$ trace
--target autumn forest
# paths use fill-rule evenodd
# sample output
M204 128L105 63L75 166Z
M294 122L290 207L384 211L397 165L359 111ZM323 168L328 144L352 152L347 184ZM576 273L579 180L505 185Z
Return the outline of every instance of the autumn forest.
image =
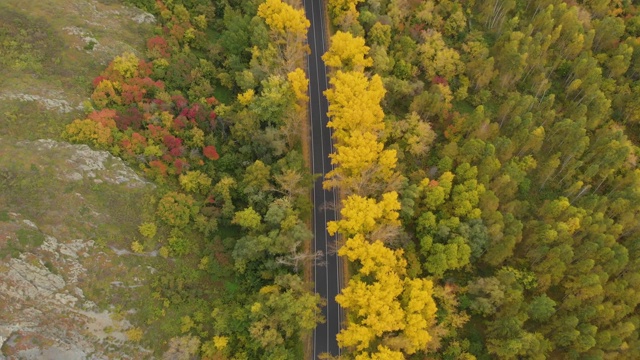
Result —
M329 75L328 103L334 150L323 187L340 191L339 219L326 224L329 234L339 234L338 254L347 264L346 284L336 299L347 314L337 339L345 359L630 359L640 359L640 168L640 7L629 0L326 0L328 50L323 56ZM308 274L313 263L310 190L316 176L309 169L307 35L310 24L299 1L261 0L127 0L156 16L155 35L147 39L145 53L124 52L94 78L85 116L66 125L63 138L118 155L156 185L163 195L153 200L154 218L140 224L131 252L157 251L171 267L150 281L154 296L135 324L141 345L155 337L167 339L156 352L170 359L301 359L309 356L308 344L325 300L313 293Z

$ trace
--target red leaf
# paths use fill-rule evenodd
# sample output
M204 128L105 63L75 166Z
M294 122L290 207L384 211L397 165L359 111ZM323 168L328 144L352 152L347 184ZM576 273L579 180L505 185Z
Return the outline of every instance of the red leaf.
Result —
M165 135L163 138L163 142L168 149L173 149L178 148L183 145L182 144L182 139L175 137L171 135Z
M106 79L107 78L103 76L99 76L95 78L92 83L94 87L97 87L101 81Z
M211 145L203 148L203 155L209 159L212 160L217 160L219 159L219 155L216 150L215 146Z
M182 159L176 159L173 164L175 168L177 174L181 174L182 172L188 168L189 164L188 162Z
M181 147L175 147L177 148L172 148L169 152L172 156L177 157L182 155L183 153L183 148Z
M157 169L157 172L163 176L166 176L168 166L161 161L157 160L154 160L150 162L149 165L152 169Z

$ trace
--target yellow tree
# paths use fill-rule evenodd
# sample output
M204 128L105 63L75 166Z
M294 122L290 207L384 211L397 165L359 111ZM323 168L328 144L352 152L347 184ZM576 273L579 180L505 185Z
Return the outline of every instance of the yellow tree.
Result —
M339 70L330 81L332 87L324 92L329 104L328 114L331 119L327 126L333 129L333 136L340 141L355 130L377 134L385 128L383 120L384 113L380 105L385 93L381 78L375 74L370 80L361 72L343 72Z
M405 358L402 352L392 350L385 346L379 345L376 352L372 353L364 352L356 356L354 360L404 360Z
M339 256L346 256L349 261L358 263L359 268L357 273L367 276L372 274L375 275L379 273L387 273L391 272L402 275L406 272L407 263L403 256L403 250L393 250L384 246L380 241L369 242L363 235L359 234L348 239L338 252Z
M322 57L326 65L339 69L359 71L363 71L365 67L369 67L373 65L373 60L367 56L369 51L369 47L365 45L365 39L358 36L354 36L348 32L337 31L331 38L331 44L328 51Z
M344 28L348 28L353 22L357 22L358 17L359 13L356 8L357 4L365 0L328 0L328 8L332 23L337 26L341 26Z
M305 103L309 101L309 98L307 94L308 86L309 82L303 70L299 68L297 68L288 74L287 78L293 90L297 100L301 103Z
M82 120L76 119L71 124L67 125L62 137L72 142L90 143L98 148L105 149L109 148L114 142L112 131L116 131L116 125L114 120L110 119L105 123L96 122L90 119L86 119Z
M280 0L267 0L259 6L258 9L257 15L264 19L267 25L273 30L282 35L289 33L298 36L306 36L307 30L310 25L309 21L306 17L303 10L296 9Z
M424 41L419 47L420 59L427 78L431 78L435 76L441 76L450 79L459 74L464 72L464 64L460 59L459 53L455 50L447 47L440 33L433 30L429 30L423 34Z
M91 98L95 104L99 108L105 108L109 105L121 105L122 101L121 95L122 89L122 84L117 81L113 81L106 79L102 79L99 83L94 90L91 96Z
M339 255L344 256L358 265L358 272L350 280L348 285L335 300L352 314L351 320L337 338L340 346L356 348L356 358L367 359L382 359L385 353L396 358L402 354L412 354L425 348L431 337L428 330L435 321L436 306L432 297L433 285L430 280L405 278L407 263L401 250L393 250L386 247L379 241L368 242L363 235L359 234L348 239L345 244L339 251ZM377 344L379 352L370 354L370 348Z
M111 70L116 72L120 75L122 80L132 78L138 76L139 74L138 70L140 61L134 54L129 52L125 52L122 56L116 56L110 65L107 71Z
M401 349L408 354L412 354L420 350L425 349L431 338L428 330L434 321L437 308L435 302L432 297L433 291L433 284L430 280L422 279L410 279L405 279L403 298L402 300L405 313L405 329L394 339L389 339L388 343L389 347Z
M302 66L303 56L311 51L305 41L306 40L307 30L310 24L303 10L294 8L290 5L279 0L267 0L259 6L257 15L264 19L271 31L272 42L277 45L280 45L277 50L271 43L269 46L275 53L276 57L282 61L282 64L276 67L277 70L283 70L283 75L294 70L297 66ZM267 61L263 54L263 61ZM259 57L254 53L254 58Z
M331 188L337 186L344 190L346 194L357 193L366 195L395 186L394 178L398 174L394 171L397 161L396 149L385 150L383 144L377 141L375 134L356 131L348 137L344 138L336 146L336 151L330 155L331 161L335 168L325 176L324 188Z
M184 190L188 192L201 193L207 193L211 186L212 179L206 174L198 170L193 171L188 171L185 173L179 175L179 182L181 186Z
M351 278L347 287L336 297L336 301L345 308L350 310L355 317L357 321L349 323L345 329L336 336L341 347L354 347L359 351L366 350L372 341L381 336L386 332L395 332L404 328L404 314L398 297L402 294L403 284L400 276L405 274L406 262L402 256L402 250L392 250L386 247L379 241L370 244L362 235L356 235L346 241L345 245L339 251L339 255L346 256L350 261L359 263L360 267L359 273ZM374 276L375 281L368 283L362 280L362 276Z
M382 194L382 200L377 203L375 199L367 198L357 195L352 195L342 202L341 219L337 221L332 221L327 224L327 229L330 235L333 235L339 231L345 236L352 236L358 234L363 234L370 233L380 226L385 225L400 226L398 211L401 207L398 198L398 194L395 191Z
M357 322L351 323L336 336L341 347L354 347L359 351L368 349L371 343L387 332L394 332L404 329L404 313L397 298L402 293L403 287L402 281L396 273L388 273L379 281L368 284L362 281L354 279L350 280L348 285L336 299L341 306L350 310L357 317Z
M325 188L340 187L347 193L359 193L364 195L388 188L393 188L397 155L395 150L384 150L384 145L378 141L379 133L386 128L383 119L384 115L380 103L385 93L381 78L376 75L369 79L361 72L357 71L344 72L339 69L330 82L333 87L325 92L329 103L329 109L328 114L331 119L327 126L333 129L333 137L337 140L336 152L331 155L332 164L336 165L335 169L328 174Z
M341 233L348 239L337 253L356 265L357 271L335 300L349 312L349 323L337 336L339 345L354 350L353 354L356 360L383 359L387 360L404 359L404 354L412 354L425 348L430 339L428 329L434 323L436 307L431 295L434 287L430 280L406 278L407 263L402 250L387 249L382 241L386 234L381 229L399 227L399 206L398 193L391 191L381 195L380 201L365 196L375 193L379 194L399 177L395 171L397 159L396 150L385 150L379 136L385 130L384 115L380 102L386 93L381 78L375 74L370 80L362 71L373 63L367 56L368 50L363 39L339 31L332 40L331 49L323 57L327 64L338 69L330 81L332 87L324 93L329 101L329 127L333 129L333 137L336 141L335 152L330 155L334 170L327 174L324 188L339 187L347 197L344 201L340 220L329 222L327 229L330 234ZM358 0L329 0L329 7L334 21L357 13L355 6Z

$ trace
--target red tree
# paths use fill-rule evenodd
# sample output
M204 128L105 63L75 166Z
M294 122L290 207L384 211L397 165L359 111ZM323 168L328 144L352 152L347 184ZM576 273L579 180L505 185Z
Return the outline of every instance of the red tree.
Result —
M216 150L215 146L211 145L207 146L206 145L203 149L203 155L207 158L211 160L217 160L219 159L219 155Z

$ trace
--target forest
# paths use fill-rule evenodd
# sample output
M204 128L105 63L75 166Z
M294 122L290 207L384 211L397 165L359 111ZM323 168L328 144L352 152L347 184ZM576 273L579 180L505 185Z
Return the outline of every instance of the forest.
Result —
M86 143L121 157L139 169L160 188L163 195L152 203L154 216L139 226L139 234L131 244L131 251L138 253L156 249L167 261L167 267L152 280L153 295L146 307L137 311L137 328L129 333L129 340L140 341L168 359L189 358L195 355L211 359L298 359L303 357L302 335L315 327L320 297L311 292L302 272L312 235L306 223L312 213L308 190L313 178L305 164L300 134L305 114L307 79L301 68L307 49L305 38L309 23L303 12L277 0L270 0L264 3L223 3L214 6L208 1L182 3L169 1L136 4L156 14L158 21L155 36L146 40L147 50L143 58L128 52L118 56L92 82L93 90L86 118L73 120L65 129L63 137L72 142Z
M329 0L325 3L332 36L323 58L330 71L327 98L335 148L331 158L334 170L326 176L323 186L341 191L340 219L327 224L328 233L341 235L338 254L348 261L349 281L337 299L348 315L338 339L345 359L639 359L640 355L640 174L637 155L640 136L640 9L629 0ZM276 0L128 0L158 17L155 36L148 39L144 57L127 53L115 58L95 80L86 118L73 121L63 133L66 139L109 151L137 167L161 188L164 195L153 203L155 217L139 225L140 239L130 244L134 253L157 247L172 268L153 280L155 307L139 316L142 344L160 332L169 339L160 350L166 358L241 359L302 359L323 300L313 292L304 270L312 259L309 191L316 175L309 173L305 135L307 118L306 35L309 24L299 3Z

